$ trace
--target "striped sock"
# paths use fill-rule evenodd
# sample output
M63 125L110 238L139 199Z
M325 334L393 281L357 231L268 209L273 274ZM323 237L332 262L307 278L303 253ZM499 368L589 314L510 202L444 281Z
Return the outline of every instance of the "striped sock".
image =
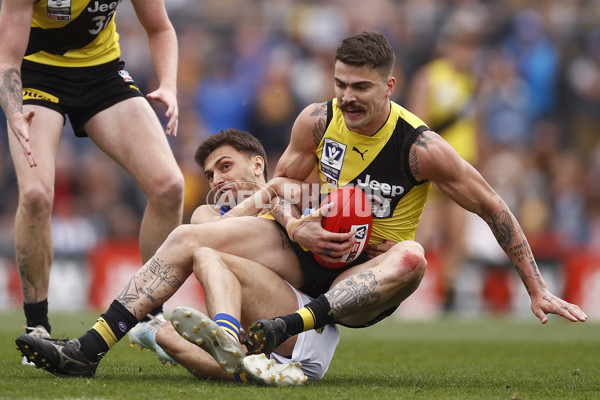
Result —
M239 342L240 340L240 334L241 326L238 320L232 316L228 314L224 313L220 313L215 315L214 319L213 319L216 324L222 328Z
M110 306L106 313L102 314L95 324L84 335L79 338L81 345L81 350L89 361L96 362L100 360L107 351L126 335L128 331L136 325L138 321L122 304L115 300Z
M235 381L241 383L251 383L252 381L252 379L251 378L247 376L245 372L243 372L239 374L235 374L234 377Z
M330 313L331 307L325 295L320 295L318 298L313 300L297 311L295 313L280 317L285 323L285 333L291 336L313 329L319 329L324 327L328 324L335 323L334 315Z

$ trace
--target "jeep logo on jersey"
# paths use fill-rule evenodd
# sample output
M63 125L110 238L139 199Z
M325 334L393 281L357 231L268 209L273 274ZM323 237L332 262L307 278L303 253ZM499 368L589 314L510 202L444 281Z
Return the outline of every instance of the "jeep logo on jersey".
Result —
M99 1L95 1L92 5L87 7L87 11L91 13L94 13L99 12L104 13L110 10L114 10L119 4L122 0L117 0L119 1L103 2Z
M325 138L320 159L321 171L326 182L332 186L337 187L343 163L344 157L346 153L347 146L343 144L328 138Z
M397 185L393 185L386 183L381 183L376 180L371 180L371 175L367 174L363 182L359 178L357 181L357 186L367 193L376 191L380 192L383 196L392 197L398 196L403 194L405 190L402 186ZM367 188L371 189L370 192Z

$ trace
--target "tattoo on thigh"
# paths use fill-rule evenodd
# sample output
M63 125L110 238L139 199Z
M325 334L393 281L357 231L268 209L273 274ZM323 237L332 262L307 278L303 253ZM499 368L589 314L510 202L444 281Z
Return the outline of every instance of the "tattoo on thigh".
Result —
M137 317L140 317L142 312L148 305L147 300L153 308L164 303L183 283L173 265L154 257L145 266L140 269L124 288L116 299Z
M343 280L336 285L325 295L329 301L336 320L338 320L379 302L381 295L377 290L378 282L373 271L365 271L349 277Z

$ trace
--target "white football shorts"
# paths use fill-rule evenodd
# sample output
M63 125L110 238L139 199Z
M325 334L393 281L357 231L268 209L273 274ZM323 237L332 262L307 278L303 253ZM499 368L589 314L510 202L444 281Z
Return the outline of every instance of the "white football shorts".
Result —
M310 380L319 380L325 375L332 359L339 340L339 332L337 328L334 324L329 324L323 328L320 333L313 329L299 334L290 359L273 352L270 357L279 363L300 362L302 365L302 370ZM299 309L303 307L312 300L309 296L293 288L298 300Z

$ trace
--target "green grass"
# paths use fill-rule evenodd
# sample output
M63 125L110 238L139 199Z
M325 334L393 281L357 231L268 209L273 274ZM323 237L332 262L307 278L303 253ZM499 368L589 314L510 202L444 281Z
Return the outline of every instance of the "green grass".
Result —
M388 319L373 327L359 330L341 329L341 342L328 372L323 380L292 388L273 388L209 381L197 381L184 368L160 364L152 353L129 348L126 338L107 354L93 379L74 378L58 378L42 370L22 366L13 340L21 333L22 318L21 312L0 313L0 399L7 399L231 399L363 399L600 399L600 325L591 323L573 324L554 318L544 326L534 320L490 319L462 320L449 318L428 322L410 322ZM68 314L51 314L54 336L77 337L90 327L98 315L94 312Z

